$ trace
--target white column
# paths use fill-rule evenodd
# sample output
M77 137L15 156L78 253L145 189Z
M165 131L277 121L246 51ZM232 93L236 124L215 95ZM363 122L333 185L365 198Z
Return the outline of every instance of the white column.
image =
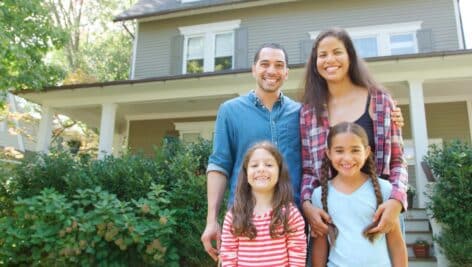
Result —
M52 137L52 130L53 112L52 108L46 106L42 106L41 120L40 122L37 136L36 151L46 153L49 151L49 147Z
M467 110L469 126L470 141L472 142L472 100L470 99L469 99L466 101L467 105Z
M99 147L99 153L98 158L103 159L107 155L111 155L112 153L113 142L115 123L115 119L117 104L111 103L102 104L102 112L100 128Z
M426 200L423 193L426 189L427 179L421 167L421 163L428 150L428 137L427 132L425 111L423 89L422 85L423 81L419 80L410 80L409 83L411 125L414 146L415 158L415 169L417 193L420 208L424 208Z

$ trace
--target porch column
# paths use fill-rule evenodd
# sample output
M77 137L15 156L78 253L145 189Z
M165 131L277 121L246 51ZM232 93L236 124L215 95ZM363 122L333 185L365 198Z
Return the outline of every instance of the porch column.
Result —
M98 158L103 159L107 155L112 155L113 142L115 123L115 119L117 104L111 103L102 104L102 111L100 128L99 147L99 153Z
M419 207L424 209L425 205L426 199L423 193L426 189L427 179L421 167L421 163L428 150L428 137L427 132L425 111L423 89L422 85L423 81L421 80L409 80L409 94L411 125L413 140L415 157L415 166L416 186L418 194Z
M41 119L39 126L39 128L37 137L36 150L38 152L46 153L49 151L49 147L52 137L52 130L53 112L52 108L51 108L47 106L42 106Z
M467 104L467 110L469 126L470 141L472 142L472 99L468 99L466 102Z

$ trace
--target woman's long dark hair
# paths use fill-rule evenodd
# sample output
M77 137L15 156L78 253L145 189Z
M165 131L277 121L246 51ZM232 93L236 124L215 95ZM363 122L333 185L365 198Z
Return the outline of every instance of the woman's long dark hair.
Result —
M279 175L277 185L276 183L272 203L273 210L269 229L272 238L279 237L291 232L288 222L290 211L290 206L293 202L293 192L287 167L282 156L275 146L269 142L262 142L254 145L247 151L239 175L236 189L234 202L231 211L233 215L233 234L237 236L246 236L252 239L258 235L252 219L255 205L255 200L252 194L252 189L248 182L247 171L248 163L254 152L258 149L263 149L269 152L276 160L279 170Z
M347 32L343 29L339 28L331 28L320 33L315 40L312 49L311 54L306 65L304 84L304 89L301 102L315 108L317 120L321 121L321 115L327 109L328 97L329 92L326 80L320 75L317 69L318 48L321 41L328 37L333 37L341 41L344 45L348 54L349 62L349 67L348 74L353 84L366 88L370 90L375 89L383 89L371 76L364 61L358 57L355 48L351 39Z

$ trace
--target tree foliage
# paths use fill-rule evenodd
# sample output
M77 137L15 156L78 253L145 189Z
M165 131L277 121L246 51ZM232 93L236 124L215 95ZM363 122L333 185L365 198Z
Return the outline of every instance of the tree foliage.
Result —
M64 74L60 68L47 63L44 59L47 53L52 49L59 49L64 45L67 40L67 35L62 29L55 27L52 21L47 8L41 0L2 0L0 6L0 91L11 89L19 90L28 88L31 89L40 89L45 86L53 84L60 80Z

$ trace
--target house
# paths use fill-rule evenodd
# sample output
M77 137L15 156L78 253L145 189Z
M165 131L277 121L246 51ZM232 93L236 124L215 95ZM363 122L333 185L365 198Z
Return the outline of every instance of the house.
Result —
M23 97L43 106L43 116L39 130L37 150L47 150L51 133L52 113L62 113L100 129L100 155L118 153L123 144L151 154L153 145L158 145L165 135L179 136L187 142L199 136L211 138L217 109L223 101L248 92L255 84L250 72L253 54L262 43L277 42L287 48L290 66L289 80L284 84L283 93L294 98L298 96L304 66L314 39L320 30L333 26L343 27L350 33L361 56L365 58L375 77L388 88L401 107L406 120L403 131L406 152L410 165L411 182L422 192L427 182L420 164L430 143L440 143L456 138L472 142L472 50L465 49L458 0L396 0L339 0L333 1L291 0L139 0L136 4L116 17L115 22L134 20L138 23L134 40L131 75L129 80L46 88L42 92L30 91L19 93ZM425 207L425 200L423 194L418 194L416 206Z

